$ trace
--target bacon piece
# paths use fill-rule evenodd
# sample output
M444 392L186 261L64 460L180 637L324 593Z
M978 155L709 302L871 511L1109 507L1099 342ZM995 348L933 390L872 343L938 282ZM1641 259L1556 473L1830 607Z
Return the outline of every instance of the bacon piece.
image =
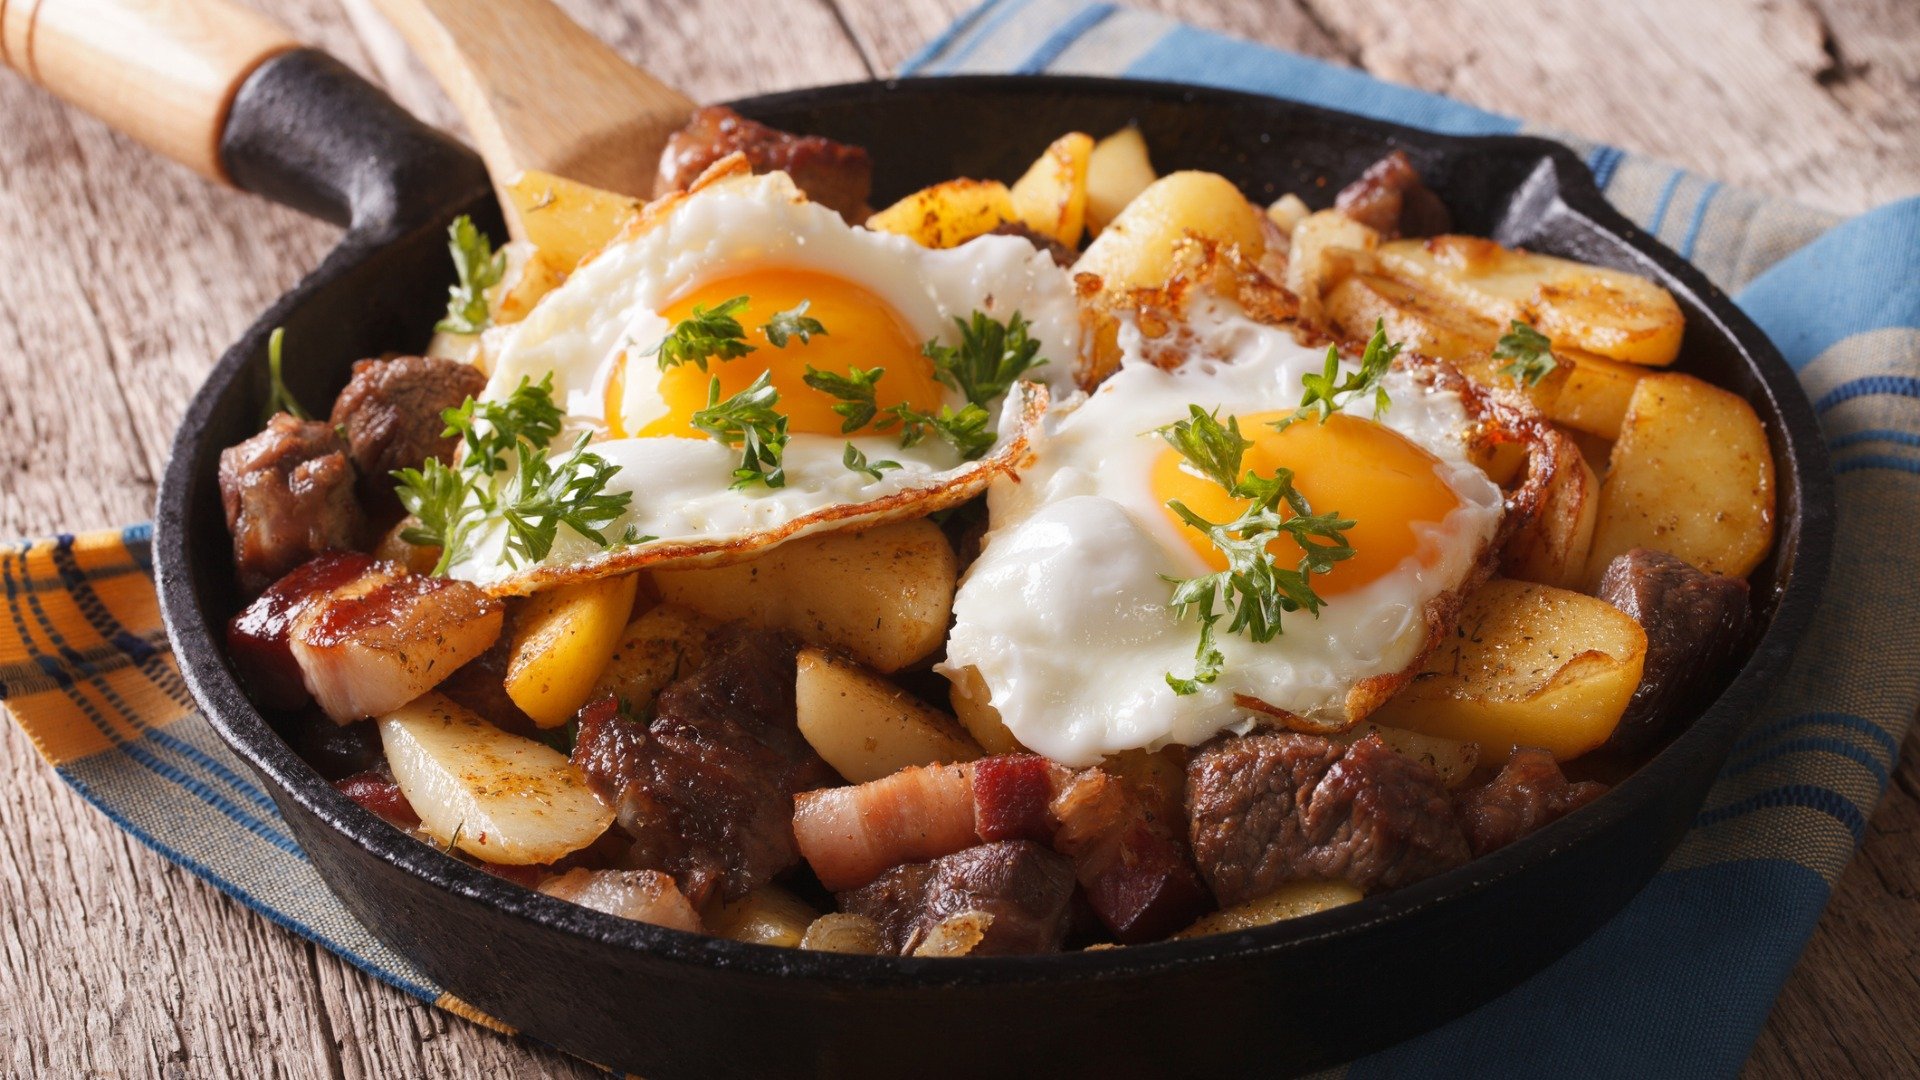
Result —
M307 690L330 717L342 723L391 711L420 696L493 644L502 629L503 605L469 583L414 574L397 564L381 562L308 602L295 616L288 627L288 644Z
M975 830L981 841L1027 840L1050 844L1057 824L1049 809L1057 784L1065 775L1065 771L1039 755L1011 754L978 759L972 766Z
M373 557L356 552L332 551L320 555L288 572L228 623L227 634L228 651L256 702L264 707L291 711L305 705L310 699L289 645L288 632L296 617L318 598L367 572L374 565Z
M667 873L649 870L599 870L575 869L539 884L540 892L619 917L691 932L701 932L702 926L698 914Z
M1055 849L1073 861L1075 873L1095 914L1122 943L1130 944L1159 939L1190 923L1213 906L1211 898L1180 841L1165 833L1149 813L1140 796L1125 783L1097 768L1075 773L1054 798L1050 810L1060 824L1053 841Z
M796 796L793 829L800 852L825 887L838 893L865 885L886 870L909 862L925 862L960 851L977 844L972 769L965 765L932 765L905 769L890 776L864 784L805 792Z
M336 782L334 787L352 801L399 828L410 829L420 825L420 818L401 791L390 770L383 763L379 766L347 777Z

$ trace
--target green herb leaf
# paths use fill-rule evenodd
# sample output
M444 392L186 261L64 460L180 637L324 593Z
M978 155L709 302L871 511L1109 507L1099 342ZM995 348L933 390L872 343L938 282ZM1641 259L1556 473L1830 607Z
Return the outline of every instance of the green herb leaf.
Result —
M875 481L882 479L882 471L901 468L900 463L890 460L882 460L869 463L865 454L850 441L846 443L843 455L843 464L851 471L865 474Z
M676 324L662 341L641 355L657 355L659 370L663 372L682 364L692 363L705 372L710 359L731 360L756 350L746 342L744 329L734 316L747 306L749 298L743 295L731 298L710 309L695 303L689 316Z
M872 422L877 412L876 397L876 385L884 372L883 368L862 369L854 365L845 376L825 372L808 365L803 380L807 386L840 399L831 409L843 418L842 434L851 434Z
M468 540L482 507L468 499L473 485L469 475L431 457L418 469L400 469L393 474L399 482L395 492L406 509L418 522L402 530L401 538L411 545L439 547L442 553L433 570L436 575L445 575L451 565L466 553Z
M762 332L775 347L785 348L790 338L796 336L804 343L810 343L812 335L826 335L827 331L819 321L805 315L811 303L804 300L794 308L776 313L769 322L761 327Z
M543 449L523 440L517 452L519 469L502 500L501 513L508 527L507 546L510 558L533 563L545 558L555 543L561 524L605 549L612 544L598 529L624 514L632 498L631 492L605 493L606 484L619 467L586 449L591 434L582 432L568 456L557 465L549 461Z
M277 327L270 334L268 345L269 395L263 418L263 423L276 413L283 411L300 420L312 419L285 385L282 375L282 354L284 334L283 328Z
M1532 326L1514 319L1508 333L1499 338L1491 354L1494 359L1509 360L1508 364L1499 369L1499 374L1509 376L1517 383L1533 388L1557 368L1557 361L1552 352L1552 341Z
M1329 346L1322 374L1308 373L1302 379L1304 390L1300 407L1291 415L1270 425L1281 430L1312 415L1322 424L1353 401L1369 393L1373 395L1375 417L1387 411L1391 403L1382 381L1403 346L1401 342L1388 343L1382 320L1376 320L1376 328L1363 351L1358 371L1342 377L1337 346Z
M461 405L444 411L441 416L446 425L443 436L459 436L467 450L463 465L477 468L482 475L490 476L506 469L505 455L524 441L544 450L561 431L563 412L553 398L552 375L549 371L537 385L525 376L504 401L480 403L469 397Z
M788 419L773 409L778 402L778 391L771 385L769 372L763 371L749 387L723 401L719 399L720 381L716 376L710 382L708 406L694 414L691 420L693 426L726 445L741 447L741 465L734 470L733 488L743 488L759 482L772 489L785 486L783 456L788 437Z
M1228 633L1243 633L1255 642L1268 642L1280 633L1283 613L1301 610L1316 614L1324 602L1312 588L1310 575L1323 574L1355 553L1343 534L1355 524L1335 513L1315 513L1293 483L1294 472L1283 467L1264 477L1250 470L1239 475L1244 453L1253 444L1242 437L1234 416L1224 422L1196 405L1190 405L1188 418L1158 430L1164 440L1198 470L1247 505L1239 517L1223 523L1206 520L1177 499L1166 503L1185 524L1204 533L1228 563L1225 570L1189 579L1167 579L1175 587L1169 603L1179 618L1194 617L1202 624L1194 674L1186 679L1168 672L1167 681L1177 694L1188 695L1216 679L1225 661L1216 641L1216 624L1226 619ZM1269 545L1285 536L1303 549L1296 567L1282 567L1275 559Z
M487 235L478 230L468 215L460 215L449 226L449 248L455 264L459 282L450 287L447 314L436 325L436 330L461 334L478 334L490 325L490 313L485 290L499 283L505 275L505 251L495 252Z
M970 404L984 407L1005 392L1027 371L1047 363L1046 359L1036 359L1039 343L1028 336L1029 323L1016 311L1004 325L982 311L975 311L969 320L953 319L962 337L958 347L942 346L932 339L923 345L922 353L933 361L936 377L943 383L960 392Z
M889 431L897 424L901 429L901 448L909 449L924 441L928 434L933 434L949 444L966 460L978 459L997 441L997 435L988 428L991 418L987 411L978 404L969 403L957 412L948 406L942 406L937 414L922 413L903 403L886 409L874 424L876 430Z

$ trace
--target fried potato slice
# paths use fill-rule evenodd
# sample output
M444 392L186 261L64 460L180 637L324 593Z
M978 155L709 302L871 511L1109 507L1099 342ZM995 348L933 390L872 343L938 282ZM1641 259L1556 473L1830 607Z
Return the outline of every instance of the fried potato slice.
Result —
M1088 197L1089 160L1095 142L1085 133L1071 132L1055 140L1009 191L1016 218L1035 232L1058 242L1070 250L1077 248L1085 226Z
M1595 582L1611 559L1638 546L1666 551L1712 573L1744 576L1762 561L1772 544L1775 512L1774 465L1766 432L1754 409L1738 395L1683 374L1657 373L1640 378L1630 400L1601 491L1599 515L1588 566L1587 581Z
M1086 186L1086 225L1092 235L1097 236L1125 207L1157 178L1151 163L1145 141L1137 127L1128 126L1094 143L1088 159Z
M557 588L529 597L516 619L505 684L509 697L543 729L565 724L586 702L618 644L632 609L637 583L637 575L627 574Z
M711 934L733 940L785 947L798 947L818 914L811 906L792 893L775 885L768 884L756 889L740 900L721 904L713 910L706 921Z
M1466 598L1455 634L1434 650L1413 682L1369 718L1377 724L1481 744L1484 753L1501 760L1515 746L1541 747L1563 762L1602 745L1612 733L1639 682L1645 661L1646 634L1632 618L1595 597L1549 586L1497 578Z
M607 191L539 170L526 170L506 184L507 195L521 223L525 238L532 243L547 265L562 276L572 271L586 256L598 250L615 237L628 218L640 210L643 200Z
M1601 484L1574 441L1556 430L1548 436L1544 453L1535 459L1538 467L1551 470L1535 513L1513 534L1502 553L1502 572L1512 578L1575 590L1585 585L1588 561L1599 514Z
M1356 258L1345 253L1357 252L1364 256L1374 251L1380 242L1379 232L1334 210L1322 210L1302 218L1292 231L1284 285L1300 299L1302 320L1319 323L1326 317L1323 311L1324 299L1349 271L1356 269Z
M991 693L977 669L970 666L964 668L945 670L951 683L950 702L958 720L978 744L991 754L1023 753L1027 752L1007 727L991 702Z
M998 181L982 181L962 178L942 182L909 195L870 216L866 223L868 229L906 236L925 247L938 249L954 247L1017 219L1013 198L1006 185Z
M1096 274L1106 290L1162 286L1174 270L1176 246L1189 235L1237 247L1246 258L1257 258L1265 247L1264 217L1226 178L1207 172L1181 171L1160 178L1141 191L1097 237L1074 265L1074 272Z
M796 689L797 722L801 733L818 754L846 780L856 784L876 780L912 766L969 761L985 754L952 717L932 708L885 679L830 651L807 647L798 654Z
M1617 439L1634 389L1647 368L1575 350L1557 354L1568 373L1559 393L1547 415L1556 422L1607 440Z
M1359 889L1345 882L1331 881L1301 881L1289 883L1266 895L1206 915L1187 928L1174 934L1175 940L1251 929L1323 911L1360 900L1364 895Z
M1532 325L1562 348L1577 348L1609 358L1649 366L1667 366L1677 357L1684 329L1684 316L1671 294L1650 280L1635 274L1504 247L1487 239L1453 235L1424 239L1404 239L1380 245L1374 256L1381 272L1459 304L1503 327L1516 320Z

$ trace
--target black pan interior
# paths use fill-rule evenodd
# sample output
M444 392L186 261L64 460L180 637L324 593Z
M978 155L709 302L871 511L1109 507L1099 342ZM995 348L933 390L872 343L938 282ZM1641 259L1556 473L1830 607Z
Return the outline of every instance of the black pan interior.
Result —
M1128 997L1217 986L1264 1001L1265 1034L1248 1040L1276 1070L1312 1067L1381 1045L1467 1010L1570 948L1628 899L1678 840L1727 749L1810 616L1825 564L1832 501L1823 450L1799 384L1763 336L1700 275L1610 210L1571 151L1536 139L1442 137L1255 96L1136 82L1016 77L897 81L793 92L738 103L741 111L778 126L868 145L876 156L876 203L955 175L1012 179L1059 132L1141 125L1160 172L1192 167L1223 172L1259 202L1292 190L1317 207L1391 147L1405 150L1453 211L1460 231L1655 276L1678 296L1690 320L1681 368L1746 395L1767 422L1780 475L1780 540L1754 579L1763 625L1747 668L1694 728L1606 798L1511 847L1440 878L1335 911L1244 934L1090 954L1010 960L917 961L799 953L699 938L583 911L494 879L408 839L343 798L285 746L241 692L217 644L238 601L214 475L218 450L257 431L265 398L264 340L273 325L286 325L289 384L308 403L330 402L355 358L423 347L453 277L441 237L452 212L469 210L498 232L498 213L485 194L371 243L354 237L225 356L184 420L160 499L158 557L164 607L183 670L217 728L266 777L301 840L361 919L471 1001L592 1058L658 1075L700 1074L684 1043L714 1046L698 1017L801 1002L818 1017L874 994L875 1016L909 1018L935 1006L990 1010L1083 995L1072 1023L1105 1026L1094 1005L1124 1025L1154 1021L1127 1012ZM540 976L518 951L538 946L604 978L682 978L704 1011L680 1016L648 999L682 1034L637 1031L616 1014L595 1021L530 999ZM1523 946L1488 949L1482 918L1507 917L1517 896L1550 897L1554 909ZM1367 993L1376 1006L1366 1024L1343 1023L1298 982L1308 969L1330 994ZM767 1023L764 1039L784 1040L822 1067L821 1037L798 1020ZM1415 983L1395 989L1341 967L1400 964ZM1121 1037L1110 1061L1130 1075L1156 1056ZM736 1048L721 1057L792 1072L793 1057ZM1044 1047L1045 1030L1001 1017L1013 1044ZM951 1064L992 1063L961 1041L941 1040ZM901 1031L872 1045L889 1047L926 1033L903 1018ZM1454 972L1445 994L1423 981ZM1246 1059L1222 1051L1221 1068Z

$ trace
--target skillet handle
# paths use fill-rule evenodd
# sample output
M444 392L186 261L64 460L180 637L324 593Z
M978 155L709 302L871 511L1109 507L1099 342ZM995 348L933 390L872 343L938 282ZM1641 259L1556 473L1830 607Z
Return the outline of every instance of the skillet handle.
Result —
M0 60L62 99L89 112L160 153L216 181L232 183L219 155L219 144L236 91L262 63L297 46L280 26L252 11L223 0L0 0Z
M342 226L374 243L421 225L436 225L485 198L485 167L470 150L401 109L387 95L323 52L301 47L276 24L227 0L0 0L0 60L56 95L208 178L241 188Z

